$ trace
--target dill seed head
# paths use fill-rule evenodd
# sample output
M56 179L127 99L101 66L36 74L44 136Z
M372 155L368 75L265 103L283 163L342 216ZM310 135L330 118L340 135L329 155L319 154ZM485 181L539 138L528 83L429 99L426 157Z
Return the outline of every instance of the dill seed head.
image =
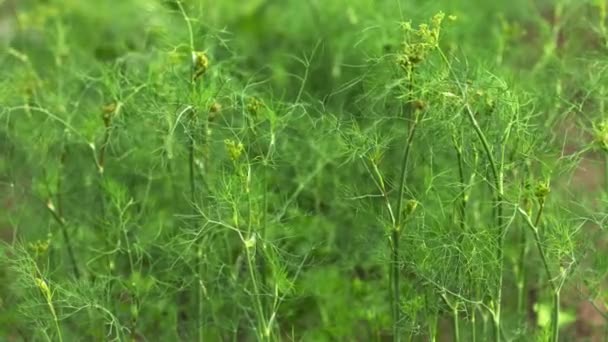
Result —
M43 279L39 278L35 278L36 285L40 290L47 300L51 298L51 292L49 287L45 281Z
M436 14L433 17L431 21L434 28L436 28L440 27L445 17L445 13L440 11ZM454 16L450 16L450 18L452 17Z
M598 124L595 130L595 140L601 149L607 152L608 152L608 119L606 119Z
M418 205L418 203L416 200L412 199L411 199L406 202L405 211L406 216L409 216L414 213Z
M192 57L193 80L196 80L206 73L208 69L209 65L209 60L207 54L204 52L193 52Z
M244 145L240 142L234 142L236 141L230 139L226 139L224 142L229 155L231 160L233 161L237 161L240 157L242 154L244 150Z
M262 108L263 108L263 102L257 98L253 97L249 99L249 100L246 108L248 113L252 115L253 116L257 116Z
M417 111L422 111L426 110L427 106L427 103L422 100L419 99L412 102L412 107Z
M117 106L118 105L114 102L108 104L104 106L103 105L102 111L103 109L104 115L106 113L110 114L114 112L116 110Z
M116 110L117 108L117 104L113 102L102 107L102 118L106 127L110 126L111 120L113 114Z
M213 121L217 116L222 109L222 107L220 103L218 102L214 102L209 108L209 112L208 121Z
M544 181L538 183L535 188L534 194L536 198L540 200L544 200L548 195L550 192L550 187L548 182Z
M381 162L384 156L384 151L379 148L376 148L371 154L370 159L374 164L379 165Z
M49 248L51 242L50 235L49 237L46 241L38 240L33 243L30 242L27 247L37 256L45 255L47 252Z
M245 246L247 249L251 249L255 247L256 243L256 237L254 233L251 237L244 241Z
M214 102L210 107L209 111L212 113L216 113L220 111L221 111L222 107L220 103L216 102Z
M402 28L406 34L407 39L403 42L403 53L397 57L397 62L399 66L407 72L409 72L413 66L424 61L431 51L438 47L441 26L445 16L444 12L440 12L431 18L430 23L423 23L419 25L417 29L413 29L410 22L402 23ZM413 37L409 34L413 32Z

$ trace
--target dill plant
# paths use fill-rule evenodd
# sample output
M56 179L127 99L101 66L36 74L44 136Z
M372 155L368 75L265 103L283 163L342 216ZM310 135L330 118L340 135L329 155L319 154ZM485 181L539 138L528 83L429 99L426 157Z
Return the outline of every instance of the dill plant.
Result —
M605 6L589 3L600 15L582 24L570 13L585 13L587 6L560 0L536 11L529 2L516 0L513 7L491 2L453 2L418 6L408 1L382 2L359 0L350 2L252 1L246 5L229 1L133 1L126 2L34 1L18 5L16 21L19 28L1 56L0 128L2 205L0 228L9 227L0 265L0 334L16 340L288 340L497 340L566 340L577 337L567 322L575 295L593 303L600 314L606 268L598 242L605 238L605 201L577 192L576 175L591 157L606 162L605 73L598 56L580 54L579 42L563 32L570 25L605 42ZM567 124L578 126L573 138L559 129ZM590 72L580 72L581 56ZM525 29L540 31L538 37L527 35Z

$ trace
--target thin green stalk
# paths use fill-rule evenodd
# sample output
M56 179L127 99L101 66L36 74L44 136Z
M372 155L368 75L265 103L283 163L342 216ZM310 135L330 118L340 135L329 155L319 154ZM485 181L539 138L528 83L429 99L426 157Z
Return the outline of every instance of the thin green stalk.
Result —
M255 302L256 312L258 317L259 331L260 340L265 341L270 341L270 327L266 325L266 321L264 313L263 306L261 299L261 294L258 287L258 281L255 273L256 267L254 262L255 258L251 251L249 247L246 246L246 254L248 266L249 273L253 288L253 297L255 298Z
M524 306L525 302L526 278L525 262L528 251L528 242L527 231L525 227L521 227L519 241L520 249L518 263L516 268L517 272L516 278L518 294L517 297L517 312L520 317L525 317L525 310ZM531 164L528 158L525 165L526 173L527 177L523 177L522 185L525 187L526 180L531 183ZM530 200L528 196L525 196L523 206L530 212L532 210ZM517 174L515 174L513 178L517 178ZM537 221L541 217L537 216ZM512 156L511 160L513 160Z
M257 315L256 319L258 339L262 341L267 341L271 340L271 326L267 322L264 312L264 306L261 297L261 292L259 286L259 281L255 271L258 271L255 254L257 249L257 233L253 228L253 212L252 199L250 190L251 182L251 166L247 164L247 171L244 175L238 163L237 157L233 157L233 165L237 176L245 183L244 185L247 204L247 226L246 235L245 237L239 229L237 232L242 240L245 251L245 256L247 260L247 269L253 291L253 304ZM235 220L234 227L240 227L239 218L240 217L237 203L233 203L233 216Z
M105 171L106 153L107 146L109 145L111 134L113 117L118 114L123 104L119 102L115 107L111 106L104 110L104 113L102 117L104 128L104 133L98 154L94 154L99 180L99 185L98 200L100 208L101 224L100 230L106 229L103 225L106 218L106 206L104 193L106 185ZM115 265L114 260L112 260L113 253L108 253L107 257L109 272L113 273ZM104 237L105 245L107 251L113 250L108 239ZM108 282L109 291L112 285L112 282ZM92 145L93 150L95 153L94 145ZM106 234L106 236L110 236L110 234Z
M518 271L517 280L517 288L518 292L517 297L517 312L522 318L524 313L524 297L526 276L525 275L525 259L527 252L527 236L526 232L523 228L520 234L520 245L519 262L517 266L517 273Z
M488 335L489 337L488 328L488 315L483 313L482 314L482 335L483 335L485 339L489 340Z
M262 200L262 213L261 228L259 231L260 243L256 243L257 253L259 253L258 262L258 271L260 275L260 280L261 286L268 288L269 279L268 274L269 267L268 267L266 251L265 250L266 236L268 221L267 213L268 211L268 193L267 189L268 179L268 165L264 162L262 174L261 173L262 181L262 187L263 191ZM269 307L267 300L263 300L264 309Z
M183 6L182 1L183 0L177 0L175 1L182 15L187 26L187 28L189 35L189 45L191 49L192 53L194 50L194 38L193 29L189 18Z
M467 95L466 90L459 81L449 61L441 49L438 49L451 74L452 74L458 87L462 94L464 102L464 109L475 132L482 145L485 154L490 164L490 169L494 183L495 200L497 213L496 217L497 223L497 259L499 263L499 276L495 301L495 314L494 318L495 336L495 340L499 342L501 338L501 311L504 257L503 211L503 181L502 176L487 139L475 117L474 113L467 101Z
M399 279L394 279L399 277L398 266L398 258L399 260L398 248L399 232L397 228L396 220L385 185L384 179L374 159L369 157L372 168L371 169L363 159L363 165L371 177L381 194L390 217L392 225L391 232L391 236L389 237L390 259L390 263L388 269L389 280L388 287L390 289L389 294L389 303L391 307L391 312L393 319L393 340L400 340L398 325L400 315L399 308ZM411 333L408 340L411 342L412 338Z
M253 249L247 248L247 256L250 275L254 291L254 295L256 298L256 302L258 314L258 318L261 324L263 340L270 341L271 327L267 322L265 315L264 304L262 300L261 292L259 288L259 284L264 285L263 283L259 283L256 275L256 271L261 272L261 270L256 267L255 257L256 257L255 251L258 250L258 244L256 236L259 234L253 230L253 215L252 200L250 190L250 183L251 179L250 175L251 171L251 167L248 167L247 183L246 187L248 214L248 235L249 239L253 239L254 244ZM265 277L262 274L261 277Z
M390 245L391 247L391 267L389 280L390 282L389 287L392 288L391 302L393 321L393 341L398 342L401 340L399 329L399 323L401 319L400 314L400 293L399 260L399 244L400 234L403 216L402 209L405 183L407 176L407 168L410 150L418 122L418 112L414 111L414 121L410 126L402 160L396 208L396 217L392 228ZM411 68L408 76L409 98L412 103L413 71Z
M202 342L204 339L204 303L206 295L205 287L203 282L204 276L203 248L202 235L196 243L197 247L196 259L197 265L196 277L198 278L198 282L194 282L196 288L195 292L197 304L197 318L198 324L197 326L198 340ZM194 108L190 108L190 113L188 141L188 159L189 179L191 203L194 209L197 207L198 198L196 182L195 166L196 140L195 134L196 118L196 113ZM194 96L194 76L191 74L191 82L192 92Z
M476 311L477 311L474 307L471 314L471 340L472 342L476 342L477 341L477 337L476 330L477 332L476 325Z
M50 311L53 317L53 320L56 331L58 336L58 340L59 342L63 342L63 338L57 315L56 313L53 305L52 302L48 301L47 303Z
M409 156L416 129L419 122L419 111L414 109L414 120L411 124L408 134L404 151L401 167L397 201L396 209L396 225L399 230L403 217L402 209L404 190L405 192L405 184L407 176L407 167L409 159ZM410 76L410 87L413 82ZM412 91L410 88L410 92Z
M465 230L466 226L466 209L467 199L465 179L464 172L464 164L462 152L462 147L455 145L456 152L459 177L459 181L461 189L460 190L461 193L459 206L458 207L460 215L459 216L459 221L460 231L461 235Z
M556 280L553 276L549 266L549 261L542 243L538 227L544 206L544 199L540 198L539 201L540 206L534 223L524 210L518 207L518 211L522 214L533 233L537 249L541 257L541 260L546 274L548 278L548 282L551 288L553 293L552 328L551 341L556 342L559 340L559 325L560 303L560 297L561 287L557 286L555 282Z
M44 298L53 319L55 329L57 334L58 341L63 342L63 338L62 331L59 324L59 320L55 309L53 303L52 297L53 293L47 283L44 279L41 272L39 268L34 264L36 274L34 280L37 286Z
M196 202L196 191L195 168L195 145L196 147L195 141L194 132L191 132L189 137L188 144L188 153L189 179L191 199L193 206ZM195 115L193 110L192 117L190 126L194 126L194 121L195 123L194 117Z
M462 146L457 143L455 135L453 138L453 144L455 149L457 161L460 190L460 196L458 203L458 212L459 210L458 218L459 232L458 245L461 245L463 240L466 227L466 210L467 196L466 191L467 187L465 183L464 166L464 162L462 152ZM454 331L454 341L460 341L458 324L459 318L459 313L456 308L452 308ZM460 267L461 263L457 259L457 273L460 278ZM460 258L460 254L455 257ZM444 298L446 302L447 304L447 298Z
M397 342L401 340L398 326L401 319L400 314L400 305L399 248L399 242L404 216L402 211L405 186L409 156L415 133L419 122L419 113L417 110L414 115L414 120L409 130L401 166L400 178L398 192L395 223L392 229L391 238L391 266L392 294L393 332L393 340Z
M392 280L392 298L391 296L392 304L393 326L393 341L400 341L399 323L400 321L400 294L399 259L399 231L396 227L392 229L391 242L391 267L390 280Z
M456 342L460 342L459 316L458 307L458 302L454 303L450 302L450 301L445 293L442 293L442 297L444 301L448 306L452 312L453 334L453 340Z
M429 331L429 335L428 340L432 342L434 342L437 340L438 324L438 311L436 310L432 310L432 311L429 318L427 318L427 322ZM425 301L428 307L430 305L429 300L429 294L425 292Z
M54 220L59 224L62 234L64 241L65 241L68 254L72 268L73 273L76 279L80 279L80 273L74 252L73 252L71 240L69 235L67 231L67 225L65 220L59 213L55 208L50 200L47 204L47 208L51 214Z
M64 144L62 153L60 159L60 174L57 181L57 192L56 196L57 200L57 210L58 218L60 218L60 222L62 233L66 246L68 254L72 267L75 278L78 279L80 278L80 273L76 259L73 249L70 237L67 230L64 217L63 202L62 189L63 171L65 164L67 156L67 150Z
M560 292L558 289L553 295L553 301L552 324L552 334L551 341L554 342L559 342L559 326L560 304Z
M203 276L204 270L202 238L197 243L197 252L196 256L197 262L197 276L198 280L195 293L197 298L197 315L198 327L197 332L199 341L203 341L204 337L204 325L203 323L204 311L205 287L203 281ZM189 39L189 45L192 61L191 72L188 85L189 85L190 96L194 98L196 91L196 78L203 74L197 74L203 70L197 70L197 64L202 56L198 56L195 49L194 37L194 33L190 18L187 13L181 0L176 0L177 5L186 25ZM190 128L188 146L188 163L190 192L192 204L196 208L197 196L197 192L195 170L195 158L196 140L194 134L195 130L196 114L194 108L190 108L191 119L189 124Z
M454 306L453 310L452 308L453 316L453 321L454 337L454 341L456 342L460 342L459 322L459 314L456 306Z
M197 242L197 252L196 256L197 268L197 274L198 282L195 281L197 302L198 340L202 342L204 339L204 326L203 322L204 312L205 288L203 284L204 275L203 248L202 238L201 236ZM195 154L196 144L195 131L194 127L196 122L196 115L194 110L192 107L190 122L189 124L190 128L188 143L188 160L189 178L191 201L193 208L196 208L198 199L196 182L195 167ZM191 88L195 88L193 84Z
M65 241L69 259L72 266L72 269L74 276L77 280L80 279L80 273L76 259L75 254L73 250L71 240L66 227L65 221L61 220L61 229L64 241Z
M528 216L528 224L532 230L537 248L539 253L540 254L544 269L548 278L548 282L550 283L551 288L555 291L557 290L553 281L554 279L552 276L549 266L548 258L547 257L544 248L543 248L539 230L537 224L531 222ZM542 204L537 215L537 223L539 219L544 205L544 204Z
M502 230L503 226L503 210L502 206L503 196L503 186L502 177L499 177L499 173L496 161L491 151L489 144L470 107L467 102L465 105L466 112L479 139L490 164L494 183L495 198L497 209L497 259L499 262L499 278L497 288L497 292L495 300L495 310L496 314L494 318L495 336L495 341L500 342L501 318L502 285L503 281L504 255L504 235Z
M127 251L127 255L129 263L130 272L132 275L135 271L135 264L132 253L130 240L128 236L128 232L124 223L121 223L123 236L126 246Z

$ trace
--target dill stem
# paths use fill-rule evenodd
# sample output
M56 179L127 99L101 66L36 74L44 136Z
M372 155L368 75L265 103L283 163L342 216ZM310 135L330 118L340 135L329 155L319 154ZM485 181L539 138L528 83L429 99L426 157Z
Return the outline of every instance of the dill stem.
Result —
M69 259L72 266L73 273L77 281L80 277L80 273L72 246L71 240L67 231L67 228L64 222L62 221L61 225L61 229L64 240L65 241Z
M400 335L398 326L400 319L400 290L399 267L399 240L400 236L399 231L395 226L392 231L391 242L391 271L390 273L392 282L391 286L393 291L391 300L392 304L393 326L393 341L400 341Z
M192 204L194 205L196 201L196 193L195 170L195 139L193 133L191 131L188 143L188 149L189 179L191 198ZM194 117L194 113L191 113L193 117L191 121L191 126L193 126Z
M464 164L462 152L462 147L455 144L456 153L458 166L459 178L461 195L460 198L460 203L458 207L460 213L459 220L460 231L461 235L465 230L466 226L466 208L467 200L466 187L464 173ZM461 243L462 239L461 237L460 241Z
M501 338L501 309L504 260L503 207L502 209L503 196L503 186L502 173L499 172L499 169L488 142L467 100L467 93L465 88L460 82L447 57L440 48L438 49L441 57L446 64L456 83L463 96L464 104L464 109L475 132L482 145L485 154L490 164L490 172L492 173L494 184L495 200L497 211L496 219L497 221L497 259L499 263L499 276L496 297L494 298L495 304L494 326L495 330L495 341L499 342Z
M258 287L258 281L255 273L256 267L254 263L255 258L250 249L246 245L246 254L249 272L253 288L255 300L256 312L258 316L257 320L259 325L260 333L259 331L260 340L270 340L270 327L266 325L266 320L264 316L263 304L260 298L261 294Z
M80 274L75 255L72 246L71 240L67 231L67 225L65 220L60 214L60 213L55 210L51 207L48 207L50 212L55 221L59 224L66 247L72 268L73 273L76 279L80 279Z
M47 300L47 304L52 315L55 328L57 332L59 342L63 342L63 338L61 328L60 330L59 321L56 312L52 303L50 300Z
M203 275L204 267L202 257L202 238L197 243L197 252L196 256L197 268L197 272L196 276L198 280L195 293L197 304L198 337L199 341L203 341L204 337L204 323L203 325L205 289L203 282ZM195 154L196 142L194 134L195 110L191 107L191 114L188 145L188 160L189 176L190 194L192 205L196 207L197 195L195 172ZM186 11L181 0L177 0L176 3L187 27L191 57L194 58L195 54L195 50L194 35L191 20ZM194 98L196 91L195 68L194 65L190 68L191 72L189 80L189 86L190 96Z
M553 292L553 303L551 325L552 328L551 333L551 341L556 342L559 340L559 331L560 297L561 288L555 284L556 280L553 276L549 266L549 262L544 248L543 248L539 230L540 219L544 208L545 203L544 199L540 199L539 204L540 206L534 223L530 218L520 207L518 210L524 217L534 236L535 242L543 264L544 269L548 278L548 282Z
M460 200L457 206L459 211L458 218L459 232L458 245L461 245L463 240L466 226L466 206L467 198L464 171L464 164L462 152L462 146L457 143L455 135L453 137L453 144L455 149L457 161L460 190ZM452 311L453 315L454 335L454 341L460 341L458 324L459 318L459 311L454 307ZM458 260L457 267L457 273L460 278L461 275L460 268L461 264L460 260ZM473 324L472 328L474 331L475 327Z
M450 302L450 301L445 293L442 293L441 296L444 301L449 308L452 312L453 335L453 340L456 342L460 342L459 318L458 305L458 303L454 303Z
M476 315L477 310L474 308L473 307L471 318L471 328L472 326L471 333L471 340L472 342L476 342L477 341L476 330L476 323L477 317L476 319L477 313Z
M403 201L409 156L414 137L419 121L419 112L416 110L414 114L414 120L410 127L404 151L401 167L399 186L396 209L396 219L394 227L392 228L391 245L391 253L392 295L393 331L393 341L400 341L400 338L398 326L400 321L400 293L399 270L399 242L404 216L402 212Z
M553 297L553 301L552 324L552 332L551 341L554 342L558 342L559 340L559 326L560 304L560 291L558 290L554 292Z
M526 276L525 273L525 258L527 251L527 238L526 231L522 228L520 236L520 245L521 247L519 255L519 262L517 267L518 271L517 280L517 288L518 292L517 299L517 311L518 315L524 315L524 296Z
M456 342L460 342L459 322L459 314L456 306L454 306L452 310L453 312L453 321L454 337L454 341Z
M496 308L494 319L495 335L495 340L499 342L501 338L501 321L500 323L501 315L502 287L503 281L504 255L503 213L502 203L503 199L503 188L502 177L499 176L499 171L496 162L484 133L476 120L473 112L468 103L465 103L465 110L476 133L481 143L487 158L490 164L494 183L495 201L497 208L497 259L499 263L499 276L497 288L497 292L495 300Z

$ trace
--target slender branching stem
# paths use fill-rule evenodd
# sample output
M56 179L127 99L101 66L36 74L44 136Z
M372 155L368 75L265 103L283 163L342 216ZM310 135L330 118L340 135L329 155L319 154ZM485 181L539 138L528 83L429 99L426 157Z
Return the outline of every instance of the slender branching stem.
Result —
M497 292L495 300L496 313L495 318L495 337L496 341L500 341L500 337L501 323L500 321L501 315L502 290L504 259L504 241L502 200L503 202L503 186L502 179L499 175L498 167L486 137L478 123L472 110L468 103L465 103L465 110L476 133L482 145L483 149L490 164L494 183L495 198L497 209L497 259L499 263L499 279L497 287Z
M459 342L460 340L459 318L458 307L458 302L452 303L448 298L446 293L442 293L441 296L444 301L450 309L452 312L453 334L453 338L454 342Z
M517 301L517 311L520 316L524 315L524 294L526 286L525 287L526 280L525 263L527 251L527 237L526 230L522 229L520 233L520 237L519 241L520 247L519 257L517 267L517 288L518 292Z
M499 271L496 297L494 298L495 304L495 314L494 318L495 334L495 340L499 342L501 338L500 334L501 328L501 313L502 291L504 260L504 239L505 235L503 231L503 182L501 168L497 163L489 143L485 135L476 118L473 110L468 102L467 91L459 80L448 59L441 49L438 50L452 75L462 95L464 110L482 146L487 159L490 164L490 171L492 175L494 186L495 200L497 213L496 217L497 231L497 259L499 263Z
M460 189L459 201L457 203L458 210L457 219L459 229L458 234L458 245L462 244L466 227L466 214L467 192L466 194L467 187L465 182L464 167L464 163L462 149L462 145L458 143L456 138L453 134L453 143L456 154ZM452 310L454 325L455 340L459 340L458 328L459 312L456 308ZM461 276L460 267L461 264L458 259L457 266L457 273L459 277ZM475 330L474 324L471 329ZM456 258L460 258L459 254ZM447 303L447 298L445 298L445 299Z
M458 206L459 215L458 220L460 231L461 237L465 231L466 225L466 216L467 194L467 187L465 182L464 167L464 163L462 151L462 146L459 146L455 141L454 145L456 153L458 169L460 190L460 200Z
M47 208L54 220L58 223L65 243L73 274L76 279L80 279L80 272L73 248L70 236L67 230L67 223L64 217L63 211L62 180L62 173L60 173L57 181L56 196L57 206L55 207L50 199L47 203ZM60 159L60 169L63 170L67 153L64 147L64 150Z
M551 341L556 342L559 340L559 325L560 303L560 298L561 286L558 286L556 282L557 280L553 275L550 268L548 258L540 236L539 225L544 206L544 199L540 198L539 201L539 210L533 223L530 217L522 208L518 208L518 212L523 216L527 224L533 232L535 243L541 259L548 281L553 293L553 304L551 325L552 329L551 337Z
M400 269L399 242L405 216L403 212L403 208L405 188L405 184L407 176L408 162L411 148L419 120L420 113L417 110L414 114L414 120L411 124L405 146L401 167L395 218L395 223L392 229L391 236L391 259L392 301L394 341L400 341L399 325L400 321L400 276L399 278Z
M204 302L206 294L203 278L204 269L203 254L203 239L200 237L197 243L196 261L197 265L197 280L195 283L195 294L197 298L197 325L198 341L204 341ZM195 133L196 115L197 113L194 107L188 106L190 114L188 138L188 168L189 176L190 196L193 207L197 207L197 199L198 199L196 182L195 167L196 140ZM176 3L185 23L188 32L190 53L192 60L191 72L188 83L191 100L196 96L197 84L197 73L201 70L196 70L199 56L196 53L194 38L194 33L191 20L186 11L181 0L177 0Z
M57 201L57 212L53 214L54 218L60 225L63 237L66 247L74 275L76 279L80 279L80 273L73 248L72 244L71 239L67 230L67 226L66 222L64 218L63 201L63 193L62 188L63 172L67 156L67 150L64 145L60 161L60 169L61 171L57 181L57 193L56 197Z
M399 230L393 227L391 237L391 269L390 278L392 282L392 304L393 326L393 341L400 341L400 333L399 329L400 319L400 288L399 265L399 241L400 237Z

